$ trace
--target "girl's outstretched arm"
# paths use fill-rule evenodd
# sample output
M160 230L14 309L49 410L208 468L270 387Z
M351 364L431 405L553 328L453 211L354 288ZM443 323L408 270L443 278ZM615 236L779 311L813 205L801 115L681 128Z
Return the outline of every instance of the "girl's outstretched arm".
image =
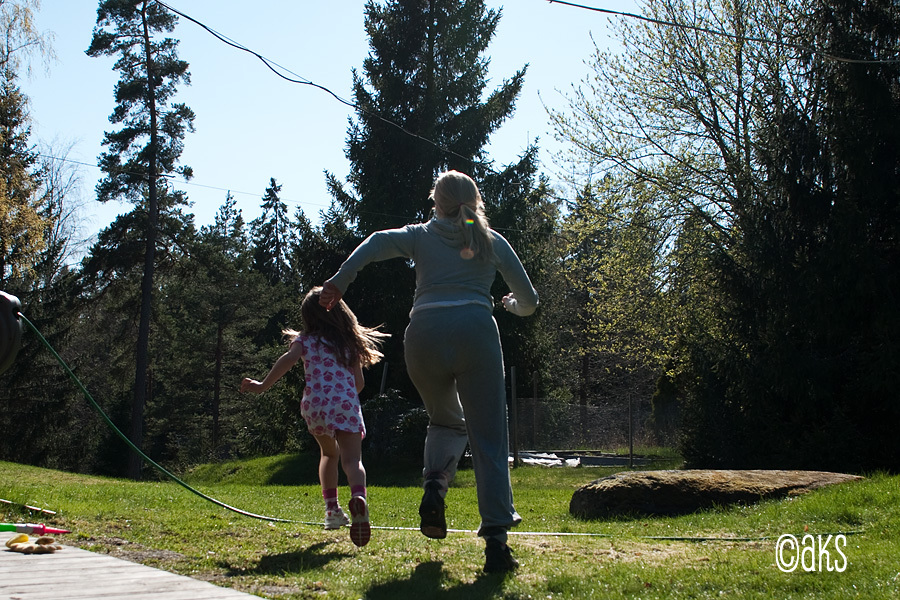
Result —
M300 360L302 349L301 344L291 344L288 351L277 360L263 381L261 382L248 378L243 378L240 388L241 393L246 392L261 393L267 390L282 377Z

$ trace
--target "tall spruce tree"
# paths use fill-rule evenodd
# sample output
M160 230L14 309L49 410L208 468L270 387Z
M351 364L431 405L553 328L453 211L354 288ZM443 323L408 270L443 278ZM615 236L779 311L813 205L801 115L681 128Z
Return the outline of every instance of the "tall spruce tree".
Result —
M128 199L146 211L144 238L144 258L139 329L137 339L135 376L130 433L133 444L141 445L143 434L143 415L147 394L154 269L160 209L159 199L165 176L178 173L189 179L191 168L176 166L182 152L185 132L193 130L194 112L184 104L170 102L179 83L190 84L188 64L177 57L177 41L163 35L174 30L177 18L158 3L148 0L102 0L99 5L96 24L87 54L93 57L116 56L115 69L121 73L115 89L116 106L109 120L121 129L105 134L103 143L109 150L100 155L100 166L106 176L97 184L98 201L104 202L115 199ZM139 456L132 455L128 469L129 477L140 478L141 463ZM169 194L170 198L178 198L179 194Z
M755 73L753 124L747 131L747 162L753 166L751 185L728 201L729 219L712 220L694 209L682 228L676 249L682 260L670 290L689 302L682 324L681 368L676 379L684 400L683 435L685 459L692 466L804 468L856 471L896 467L900 449L894 426L900 418L895 398L898 381L898 255L897 228L900 221L900 70L897 65L900 28L895 2L840 2L791 4L789 38L803 42L792 46L768 45L751 54L745 73ZM697 295L711 292L714 303ZM773 25L768 16L756 23Z
M365 24L371 50L360 72L353 73L354 100L359 109L349 131L346 155L351 164L348 191L332 173L327 175L332 195L339 208L331 213L345 215L354 226L347 232L356 243L374 231L427 220L431 206L427 196L436 175L445 169L458 169L481 181L489 171L482 163L489 138L512 113L527 69L523 68L486 95L489 60L485 54L502 14L499 10L487 10L482 0L370 0L365 7ZM406 323L415 283L412 266L402 261L387 261L365 269L347 295L362 322L372 325L384 322L387 331L395 334L385 348L393 386L409 389L402 366L401 335ZM510 171L507 176L518 177L520 173Z
M749 392L740 412L754 423L765 424L764 435L743 439L745 456L781 465L845 470L896 469L900 455L900 443L895 431L900 412L894 397L900 384L898 294L900 290L900 165L900 21L894 1L860 2L845 1L811 4L798 22L804 45L820 51L797 56L812 103L798 103L781 86L774 86L759 156L767 172L764 198L740 216L743 236L737 249L738 267L723 270L733 314L744 326L738 331L746 347L754 350L749 366L728 369L724 382L734 390ZM760 372L767 373L765 386L757 383Z
M262 200L262 214L250 223L249 231L252 248L252 269L264 277L268 285L266 292L269 302L267 312L269 316L267 325L261 329L256 338L257 344L261 346L280 341L282 331L287 323L287 317L295 284L299 278L292 268L290 255L295 245L295 235L286 205L279 197L281 186L271 177Z
M282 187L271 177L262 200L262 214L251 222L251 235L253 243L253 268L264 275L270 284L287 283L290 278L289 255L293 236L291 231L289 215L286 204L278 197Z

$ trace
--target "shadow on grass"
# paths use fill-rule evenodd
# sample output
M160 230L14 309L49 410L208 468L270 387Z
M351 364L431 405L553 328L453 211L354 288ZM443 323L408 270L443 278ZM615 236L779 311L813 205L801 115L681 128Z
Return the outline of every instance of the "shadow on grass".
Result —
M250 569L239 569L229 564L220 565L228 570L228 576L299 574L314 570L320 569L332 561L338 561L348 558L351 554L340 551L322 551L335 542L327 541L315 544L301 550L279 554L269 555L263 555L257 567Z
M502 589L506 576L501 574L481 574L473 583L463 583L450 587L444 587L441 582L445 580L443 573L443 562L432 561L419 564L409 578L375 585L366 592L366 598L372 600L395 600L399 598L426 598L430 600L436 598L447 600L474 600L492 598Z

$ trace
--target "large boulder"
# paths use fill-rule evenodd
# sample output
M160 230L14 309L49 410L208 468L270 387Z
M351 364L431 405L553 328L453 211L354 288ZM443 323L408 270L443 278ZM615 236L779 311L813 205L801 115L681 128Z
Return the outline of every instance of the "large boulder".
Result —
M775 498L802 493L828 485L861 479L853 475L816 471L776 470L664 470L622 472L596 480L576 490L570 503L570 513L578 517L592 519L624 514L667 515L687 514L704 508L737 503L747 504L768 498Z

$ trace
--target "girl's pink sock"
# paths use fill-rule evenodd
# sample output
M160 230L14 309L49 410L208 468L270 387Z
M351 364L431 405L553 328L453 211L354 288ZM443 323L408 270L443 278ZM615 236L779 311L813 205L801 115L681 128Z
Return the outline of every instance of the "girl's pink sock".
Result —
M366 497L367 493L365 485L356 485L351 487L351 497L361 496L362 497Z
M327 510L332 510L337 508L339 504L338 501L338 493L336 488L332 488L330 489L323 489L323 497L325 501Z

